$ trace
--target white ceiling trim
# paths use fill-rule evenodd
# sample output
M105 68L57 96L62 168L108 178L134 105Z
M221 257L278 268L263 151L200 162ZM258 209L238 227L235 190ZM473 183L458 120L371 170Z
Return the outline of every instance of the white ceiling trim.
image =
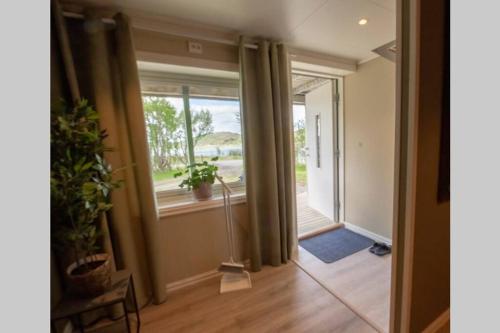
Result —
M299 62L295 61L291 61L292 70L292 74L304 75L309 76L328 78L340 78L346 75L354 73L352 71L348 71L336 68L325 66L317 65L309 63Z
M148 62L152 63L169 64L184 66L198 67L212 69L217 70L237 72L240 70L238 64L234 64L232 63L219 61L209 60L179 56L162 53L158 53L142 51L136 51L136 57L138 61Z
M325 67L329 67L345 71L351 73L356 71L357 67L357 63L355 60L339 57L334 56L312 51L289 47L289 51L291 56L291 60L295 62L306 63L319 66Z
M368 62L375 59L379 57L379 55L374 53L371 57L365 59L358 62L357 64L358 66Z
M213 69L208 68L204 67L199 67L176 65L169 63L168 64L157 62L152 62L138 61L138 69L143 72L160 73L169 73L177 75L187 75L199 77L223 79L237 84L239 77L239 71L232 71Z

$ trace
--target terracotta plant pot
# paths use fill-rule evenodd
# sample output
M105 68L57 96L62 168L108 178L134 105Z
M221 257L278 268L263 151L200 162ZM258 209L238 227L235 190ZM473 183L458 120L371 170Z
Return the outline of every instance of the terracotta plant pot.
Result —
M207 182L202 182L199 187L196 189L193 188L193 194L195 198L199 201L209 200L212 196L212 184Z
M111 266L109 254L102 253L104 254L98 254L86 257L86 262L88 262L91 268L91 270L80 273L83 267L84 266L75 262L67 267L66 274L69 284L70 291L78 296L89 297L97 296L103 293L111 287Z

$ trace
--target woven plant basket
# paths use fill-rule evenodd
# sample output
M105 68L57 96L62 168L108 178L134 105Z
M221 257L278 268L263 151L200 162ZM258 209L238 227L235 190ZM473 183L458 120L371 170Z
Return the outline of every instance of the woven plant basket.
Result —
M109 254L104 253L86 257L87 262L98 262L102 263L90 271L82 274L73 274L73 271L80 266L76 261L67 267L66 274L69 284L69 288L71 293L84 297L94 297L104 293L106 291L111 287L111 266Z

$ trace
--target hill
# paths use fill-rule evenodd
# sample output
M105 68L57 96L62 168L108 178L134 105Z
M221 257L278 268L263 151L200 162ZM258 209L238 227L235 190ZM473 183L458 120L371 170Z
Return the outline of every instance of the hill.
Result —
M199 140L198 145L201 146L207 146L211 145L212 146L233 145L237 145L241 144L241 135L237 133L229 132L215 132L204 137Z

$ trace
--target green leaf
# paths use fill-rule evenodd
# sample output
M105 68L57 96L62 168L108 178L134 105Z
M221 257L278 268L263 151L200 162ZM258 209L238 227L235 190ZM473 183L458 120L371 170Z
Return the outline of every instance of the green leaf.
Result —
M92 162L88 162L81 167L80 171L84 171L90 168L95 164L91 161Z

